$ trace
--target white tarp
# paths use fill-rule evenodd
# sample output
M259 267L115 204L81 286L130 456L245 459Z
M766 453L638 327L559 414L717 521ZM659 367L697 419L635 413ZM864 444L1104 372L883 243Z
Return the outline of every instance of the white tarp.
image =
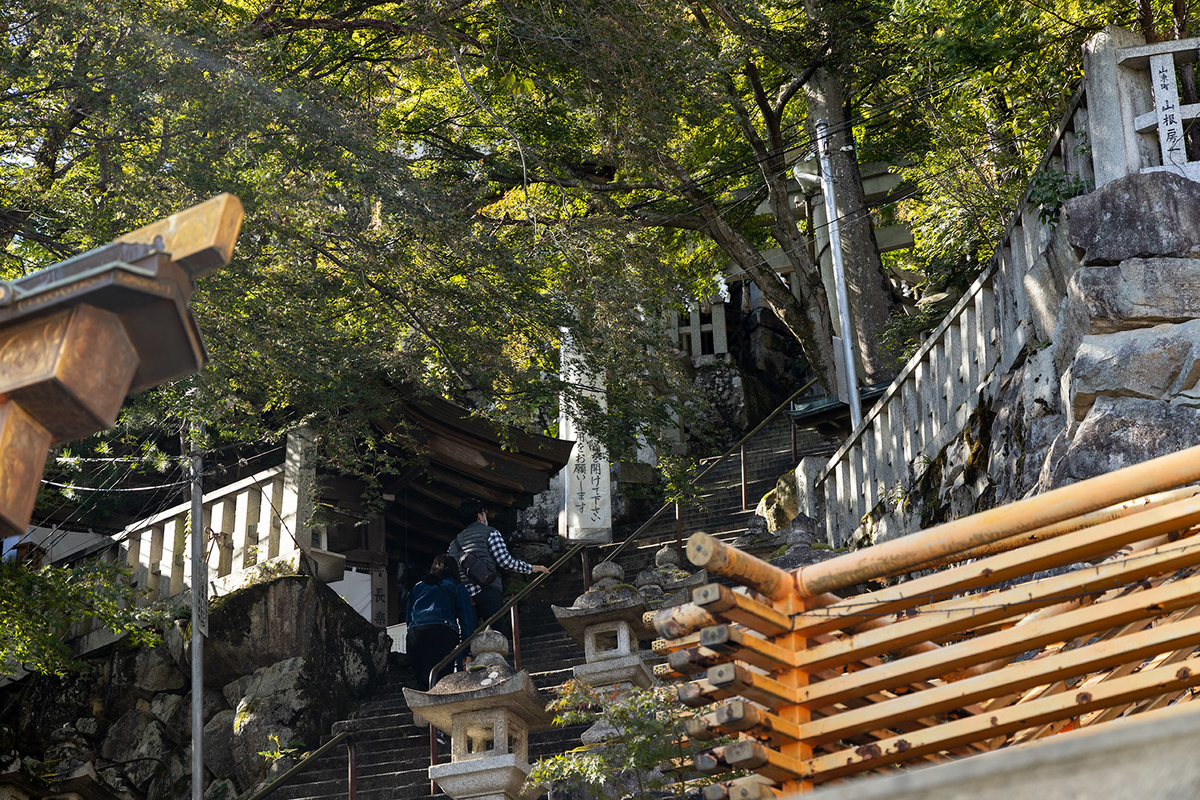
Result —
M372 620L372 581L370 573L351 570L346 570L342 580L328 584L336 593L343 597L352 608L368 620Z

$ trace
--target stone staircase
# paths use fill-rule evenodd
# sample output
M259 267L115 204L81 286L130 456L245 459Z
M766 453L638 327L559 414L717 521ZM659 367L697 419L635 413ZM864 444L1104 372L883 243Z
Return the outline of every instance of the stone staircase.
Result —
M746 508L742 507L741 474L741 457L736 451L703 479L701 493L696 503L682 507L682 537L685 542L690 534L701 530L724 541L731 541L744 533L762 496L774 488L779 477L792 468L806 455L831 455L836 447L813 430L797 431L795 460L792 455L790 419L781 413L762 428L746 445ZM673 512L669 509L645 531L634 544L628 545L618 559L629 578L653 563L655 552L664 545L676 542L676 524ZM640 523L618 528L614 533L615 545L601 548L593 563L604 558L639 527ZM700 461L698 472L717 460L716 457Z
M390 669L388 682L366 698L348 719L334 724L333 734L345 731L354 733L359 798L363 800L400 800L430 796L428 728L415 726L401 690L419 684L407 667ZM688 507L683 514L684 537L699 529L729 541L744 532L760 497L774 486L778 476L793 466L789 422L781 415L752 439L747 448L747 509L741 507L741 463L736 453L707 476L700 507ZM547 693L572 676L572 668L583 661L583 650L562 630L552 612L551 605L570 606L582 591L581 566L576 562L550 578L519 610L521 668L529 670L536 685ZM271 800L332 800L347 796L347 750L342 746L305 770L294 782L276 791ZM640 571L653 563L656 550L675 541L675 516L667 512L618 558L630 580ZM530 761L579 747L579 737L587 725L537 732L530 736ZM797 455L832 452L829 444L814 435L798 440ZM615 531L616 542L622 541L639 526L633 525ZM600 561L615 545L593 552L592 563ZM441 747L440 759L446 761L448 748Z

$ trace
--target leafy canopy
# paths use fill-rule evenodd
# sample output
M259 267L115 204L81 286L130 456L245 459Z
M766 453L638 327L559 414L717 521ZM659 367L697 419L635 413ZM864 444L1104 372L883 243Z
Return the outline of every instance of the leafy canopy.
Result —
M92 618L100 626L119 636L127 636L131 644L152 646L160 640L154 626L165 621L165 611L158 605L144 603L140 594L128 581L128 572L123 566L100 560L87 560L70 567L48 566L33 570L8 559L0 562L0 675L15 676L23 669L36 673L61 675L82 665L74 656L66 638L73 624Z

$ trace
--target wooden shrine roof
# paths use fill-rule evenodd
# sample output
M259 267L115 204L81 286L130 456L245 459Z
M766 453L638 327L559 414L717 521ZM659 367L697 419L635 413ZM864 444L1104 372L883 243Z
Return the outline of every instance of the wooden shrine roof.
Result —
M441 398L399 399L390 420L375 419L373 423L387 433L406 427L406 434L419 442L419 449L407 470L383 480L384 518L388 551L415 550L431 554L442 553L461 528L456 507L465 499L478 498L494 516L504 516L504 509L523 509L532 503L533 496L548 489L550 479L566 465L574 442L531 434L474 417L468 410ZM361 517L363 483L350 479L322 476L319 501L328 512L343 509L348 515ZM346 551L356 548L341 546L331 540L331 549Z

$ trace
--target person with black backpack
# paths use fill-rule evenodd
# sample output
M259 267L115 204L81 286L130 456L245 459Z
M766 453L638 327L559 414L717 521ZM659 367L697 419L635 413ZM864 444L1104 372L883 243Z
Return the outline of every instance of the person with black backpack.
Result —
M460 520L466 526L451 544L448 551L450 556L457 559L466 589L474 601L479 620L487 620L503 606L503 585L499 572L501 568L520 574L546 573L550 570L542 565L532 565L510 554L499 530L488 525L487 514L479 500L472 499L463 502L458 509Z
M437 663L474 632L476 621L470 596L460 580L458 565L450 556L443 554L435 557L429 572L413 588L408 597L406 649L418 678L422 684L429 680L430 672ZM454 667L453 661L440 671L436 679L429 684L429 688Z

